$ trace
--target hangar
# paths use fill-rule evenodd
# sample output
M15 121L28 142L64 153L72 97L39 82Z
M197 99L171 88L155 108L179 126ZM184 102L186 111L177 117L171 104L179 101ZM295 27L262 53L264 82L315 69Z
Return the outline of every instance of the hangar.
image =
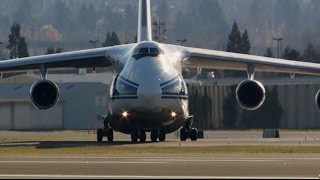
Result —
M76 129L86 129L97 126L102 123L97 121L96 116L102 114L106 114L107 110L107 99L108 85L112 78L112 74L103 73L101 74L78 74L56 75L57 74L48 75L48 79L52 80L57 83L60 91L60 99L56 106L48 110L39 110L32 105L29 95L29 91L33 82L39 79L39 75L31 74L21 75L1 80L0 97L0 112L1 116L0 125L0 130L43 130Z

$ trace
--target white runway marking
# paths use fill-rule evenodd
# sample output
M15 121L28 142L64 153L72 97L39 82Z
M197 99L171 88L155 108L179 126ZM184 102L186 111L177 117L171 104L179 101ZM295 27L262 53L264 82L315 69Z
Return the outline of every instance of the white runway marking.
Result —
M125 176L112 176L105 175L107 176L91 175L22 175L24 174L18 175L8 175L2 174L4 175L0 175L0 178L9 178L36 179L49 179L47 178L54 179L129 179L180 179L313 179L316 177L286 177L258 176L251 177L249 176L198 176L129 176L131 175Z
M143 161L35 161L27 161L21 160L23 161L0 161L0 163L6 163L6 164L11 163L32 164L30 163L39 164L161 164L166 162L161 162Z
M198 159L193 160L189 159L161 159L163 160L157 159L148 159L144 160L140 158L138 162L138 160L126 161L117 160L105 161L77 161L69 160L71 161L65 160L57 161L37 160L2 160L1 159L0 164L8 164L12 163L23 164L160 164L171 163L176 162L174 163L181 162L277 162L282 161L284 160L273 159L275 160L263 159L234 159L236 160L227 159L197 160Z

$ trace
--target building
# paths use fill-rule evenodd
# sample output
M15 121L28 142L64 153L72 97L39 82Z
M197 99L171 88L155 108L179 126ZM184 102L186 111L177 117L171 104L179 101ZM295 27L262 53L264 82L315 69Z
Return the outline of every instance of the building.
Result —
M1 130L41 130L74 129L83 129L94 128L102 123L97 121L97 115L106 114L107 112L108 90L109 84L112 79L112 74L106 73L101 74L85 74L52 75L48 75L48 79L52 80L57 83L60 91L60 98L56 106L48 110L38 110L31 102L29 94L30 88L33 82L39 79L38 75L31 74L25 75L21 75L2 80L0 87L0 112L1 116L0 127Z
M284 78L262 79L261 81L265 86L267 90L272 87L276 87L278 92L278 99L283 110L283 113L278 126L284 129L320 129L320 114L315 105L315 96L320 87L320 79L316 77L297 77L295 78ZM218 129L222 128L223 112L223 101L227 94L228 86L237 85L245 79L241 78L236 78L230 79L226 78L226 79L196 80L188 80L186 84L189 84L189 89L192 87L197 90L199 96L203 96L206 94L211 101L211 111L206 112L208 119L199 119L201 128L208 129ZM258 117L256 121L260 121ZM194 118L197 118L196 113Z

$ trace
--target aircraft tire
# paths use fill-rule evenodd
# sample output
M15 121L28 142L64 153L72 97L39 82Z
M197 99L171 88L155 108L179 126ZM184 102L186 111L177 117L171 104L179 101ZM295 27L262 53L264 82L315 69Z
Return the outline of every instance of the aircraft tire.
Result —
M196 128L192 128L190 132L190 137L191 141L197 141L197 129Z
M152 129L154 130L151 130L150 137L152 142L156 142L158 138L158 131L156 129Z
M165 130L160 130L159 133L158 137L159 136L158 138L160 139L158 140L162 142L165 141L166 137L166 135L164 131Z
M97 142L102 142L103 136L103 130L102 129L98 129L96 135L97 133Z
M186 141L187 139L187 133L185 128L183 126L180 130L180 140L182 141Z
M139 137L138 130L135 129L131 131L131 140L134 144L135 143L137 142Z
M144 143L146 140L146 132L144 130L140 130L139 138L140 142Z
M113 142L114 137L113 133L113 129L112 128L108 128L106 134L108 142Z

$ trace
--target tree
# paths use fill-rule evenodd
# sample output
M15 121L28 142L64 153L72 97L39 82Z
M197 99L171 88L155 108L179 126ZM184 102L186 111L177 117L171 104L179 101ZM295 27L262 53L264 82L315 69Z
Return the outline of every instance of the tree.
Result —
M29 55L28 51L27 44L24 37L21 37L20 42L18 45L18 57L20 58L24 57L28 57Z
M235 20L231 32L228 38L227 51L228 52L240 53L245 54L250 54L251 45L247 29L242 33L241 32L239 29L238 24Z
M238 24L236 21L234 21L231 32L228 38L227 51L228 52L232 52L239 53L241 52L239 46L242 39L241 37L241 33L239 29Z
M56 49L53 47L48 47L47 50L46 54L51 54L60 53L64 50L60 47L56 48Z
M302 61L312 62L319 61L320 59L320 53L318 52L317 51L311 43L309 43L307 49L305 49L302 59L304 60Z
M246 28L243 34L242 34L240 43L239 45L240 53L246 54L250 54L251 44L249 38L248 32Z
M267 50L265 54L264 55L265 57L269 57L274 58L273 52L271 48L269 48L271 47L267 48Z
M9 39L9 44L7 47L7 48L10 52L10 56L9 54L10 59L20 58L24 57L28 57L29 55L27 47L27 44L24 37L21 36L21 28L19 23L15 22L14 22L11 28L11 35L10 33L8 37Z
M107 33L107 35L105 41L102 45L103 47L107 47L116 45L120 45L121 44L119 39L117 33L113 31L110 35L110 33Z
M54 54L55 52L55 51L54 47L48 47L47 50L46 54Z
M248 32L246 29L243 34L241 32L236 21L235 20L231 31L231 32L229 36L227 47L227 51L230 52L246 54L250 54L251 44L249 38ZM234 77L245 77L246 75L246 73L245 72L237 71L225 71L225 76Z
M284 59L293 60L299 60L300 58L300 53L296 50L288 46L285 48L284 54L283 52L283 57Z

